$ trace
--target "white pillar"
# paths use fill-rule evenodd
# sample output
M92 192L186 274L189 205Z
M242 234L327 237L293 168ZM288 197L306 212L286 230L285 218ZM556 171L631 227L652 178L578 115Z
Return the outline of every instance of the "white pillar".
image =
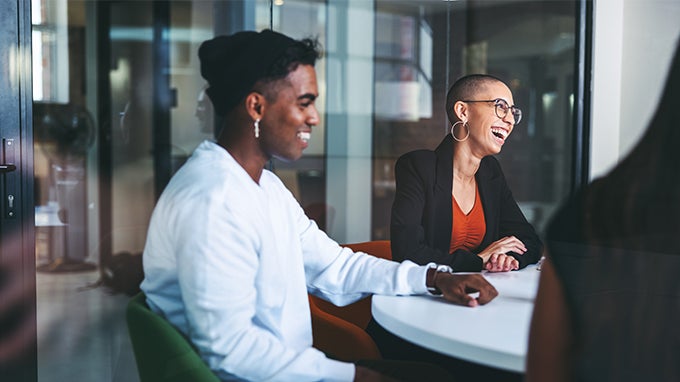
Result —
M336 211L329 235L337 241L343 243L366 241L371 239L371 195L373 112L373 98L374 4L372 0L350 0L346 2L335 2L329 5L327 37L327 122L326 137L327 141L326 192L327 204Z

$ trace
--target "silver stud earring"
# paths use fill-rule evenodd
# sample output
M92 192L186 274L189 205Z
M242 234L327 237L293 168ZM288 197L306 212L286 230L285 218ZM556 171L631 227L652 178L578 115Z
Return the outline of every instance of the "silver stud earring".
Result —
M260 133L260 129L259 125L260 119L256 119L254 122L254 130L255 138L259 138Z

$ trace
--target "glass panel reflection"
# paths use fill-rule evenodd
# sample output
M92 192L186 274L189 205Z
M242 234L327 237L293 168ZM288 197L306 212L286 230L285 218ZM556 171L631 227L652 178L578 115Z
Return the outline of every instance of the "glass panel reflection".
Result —
M419 148L434 149L450 128L444 109L445 97L449 86L459 77L473 73L487 73L501 78L512 88L515 104L524 110L523 121L513 132L499 157L511 189L526 216L540 232L557 203L566 195L571 186L572 112L570 98L573 92L573 83L576 15L574 1L453 2L410 2L377 0L376 7L376 69L375 129L372 216L372 239L389 239L389 211L394 193L393 163L401 154ZM498 15L513 15L498 23Z
M93 265L96 269L83 272L67 272L61 280L53 271L38 274L39 380L135 380L137 376L121 313L127 299L124 294L110 295L102 288L80 290L110 276L110 264L120 264L122 275L135 281L134 266L120 259L138 256L143 249L149 217L163 184L158 181L160 167L174 173L202 140L212 138L219 123L205 94L196 52L201 42L215 35L272 27L295 38L318 37L325 55L317 64L320 121L302 158L294 163L272 161L271 167L297 198L310 217L334 239L341 243L389 239L390 212L395 190L393 169L396 158L410 150L436 147L450 128L444 108L447 89L458 77L471 73L490 73L507 81L524 116L499 157L509 184L526 215L540 231L554 208L571 187L572 115L576 17L574 1L308 0L211 0L139 1L33 0L33 68L35 111L36 261L43 271L63 262ZM69 370L59 365L79 359L79 366ZM158 22L166 27L154 35Z

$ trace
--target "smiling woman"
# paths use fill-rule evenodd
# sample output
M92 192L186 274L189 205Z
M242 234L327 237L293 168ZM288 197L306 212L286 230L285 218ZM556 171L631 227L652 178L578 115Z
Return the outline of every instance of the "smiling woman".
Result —
M394 261L410 260L419 264L438 264L437 268L456 272L471 271L507 272L523 268L539 260L542 249L542 244L533 227L525 218L514 199L498 162L493 156L499 152L521 117L521 111L515 107L511 91L500 79L487 75L468 75L453 83L447 95L446 110L451 126L450 131L435 150L415 150L400 157L395 166L396 192L391 215L391 247ZM424 357L445 366L456 363L450 358L429 355L420 348L404 343L372 320L369 331L383 353L397 357L417 358Z
M521 110L514 105L512 91L499 79L489 75L468 75L455 82L448 92L446 111L451 123L451 130L436 150L417 150L403 155L395 165L396 195L392 209L391 226L392 248L394 258L399 261L409 259L421 264L432 262L451 266L454 271L479 271L483 269L494 272L516 270L539 260L543 245L531 224L525 218L514 199L498 162L492 155L498 154L517 123L521 120Z

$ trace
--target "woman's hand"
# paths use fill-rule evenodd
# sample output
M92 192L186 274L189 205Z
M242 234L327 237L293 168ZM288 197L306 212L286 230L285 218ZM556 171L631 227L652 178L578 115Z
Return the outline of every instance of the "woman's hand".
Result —
M484 269L490 272L503 272L508 271L515 270L519 269L519 263L513 256L503 254L499 255L494 254L490 257L489 261L484 264Z
M519 269L519 262L511 256L506 254L510 252L514 252L521 255L528 251L526 247L520 240L513 236L509 236L500 239L492 243L488 247L477 255L483 259L484 267L487 271L496 272L507 271Z

